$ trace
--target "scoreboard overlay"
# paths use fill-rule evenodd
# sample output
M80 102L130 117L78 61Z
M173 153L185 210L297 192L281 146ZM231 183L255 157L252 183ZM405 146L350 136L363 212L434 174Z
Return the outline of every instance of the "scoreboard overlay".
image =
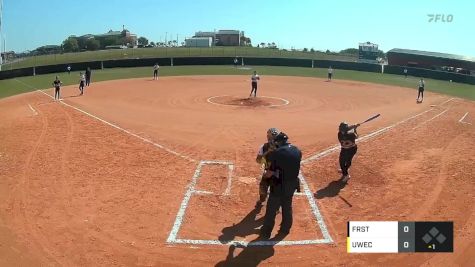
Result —
M383 221L349 221L347 224L347 253L400 253L423 252L453 252L453 222L441 222L419 221L415 222Z

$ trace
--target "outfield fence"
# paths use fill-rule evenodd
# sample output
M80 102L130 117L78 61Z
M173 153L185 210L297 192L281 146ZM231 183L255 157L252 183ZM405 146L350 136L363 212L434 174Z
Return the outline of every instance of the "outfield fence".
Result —
M214 65L232 66L235 57L176 57L148 58L130 59L100 60L67 64L59 64L0 71L0 80L18 77L52 73L58 73L65 72L68 65L72 66L72 71L84 70L88 67L92 69L115 68L140 67L153 66L156 62L161 66ZM240 65L253 66L282 66L295 67L318 68L328 68L330 65L334 69L350 70L359 71L381 73L382 69L381 65L377 64L350 62L346 61L324 60L296 58L275 58L253 57L238 57L238 62ZM463 83L475 85L475 76L466 75L457 73L432 70L400 66L384 65L384 73L400 75L404 75L403 70L407 67L408 75L412 76Z
M28 67L36 67L46 65L70 64L74 63L96 61L103 61L121 59L165 58L194 57L253 57L276 58L299 58L343 61L351 61L355 62L357 59L356 55L331 53L303 51L265 48L247 47L212 47L208 48L190 47L182 47L166 48L160 47L158 48L136 48L93 51L88 51L77 53L69 53L33 56L16 59L8 63L2 65L2 70L10 70Z

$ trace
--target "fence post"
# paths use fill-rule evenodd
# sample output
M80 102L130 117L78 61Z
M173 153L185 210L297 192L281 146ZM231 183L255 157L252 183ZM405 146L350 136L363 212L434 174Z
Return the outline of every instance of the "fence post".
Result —
M101 61L101 70L105 69L104 68L103 61Z
M173 68L173 58L171 58L171 65Z
M314 60L312 58L312 68L314 68Z
M36 76L36 69L35 71L36 67L33 67L33 76Z

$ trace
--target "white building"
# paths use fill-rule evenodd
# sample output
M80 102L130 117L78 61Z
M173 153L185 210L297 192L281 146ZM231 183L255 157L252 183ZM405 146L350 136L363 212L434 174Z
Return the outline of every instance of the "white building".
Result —
M211 37L191 37L193 38L189 38L185 39L185 46L188 47L211 47L213 43L213 38Z

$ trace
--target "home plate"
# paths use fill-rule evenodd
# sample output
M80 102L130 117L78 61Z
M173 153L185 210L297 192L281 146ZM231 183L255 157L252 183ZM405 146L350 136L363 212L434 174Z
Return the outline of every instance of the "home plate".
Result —
M256 179L257 180L255 177L243 176L245 177L238 177L237 180L242 183L247 184L252 184L256 183Z

